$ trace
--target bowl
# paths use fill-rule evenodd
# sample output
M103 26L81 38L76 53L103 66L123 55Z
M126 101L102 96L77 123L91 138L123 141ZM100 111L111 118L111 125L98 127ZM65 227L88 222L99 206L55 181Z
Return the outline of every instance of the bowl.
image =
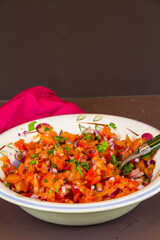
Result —
M111 200L99 202L75 204L55 203L47 202L29 198L20 195L10 190L2 183L0 183L0 198L17 205L30 214L35 217L45 221L58 224L76 226L81 225L89 225L96 224L112 220L121 216L132 210L134 208L141 202L156 194L160 191L160 160L160 151L157 151L154 157L156 164L151 182L149 185L138 191L129 195L119 198ZM14 158L15 149L13 143L14 142L21 138L28 142L30 141L36 133L34 132L26 135L28 128L34 125L38 125L40 123L49 123L59 133L61 129L75 133L79 133L89 126L94 127L90 123L108 124L111 122L116 124L117 128L114 132L122 138L125 138L126 132L132 140L135 138L134 132L140 136L144 133L148 132L155 136L159 134L159 130L142 122L122 117L109 115L87 114L75 114L71 115L65 115L45 118L37 120L33 123L26 123L13 128L0 135L0 157L7 154L14 165L18 164ZM4 179L4 174L0 167L0 177ZM2 148L5 144L6 146Z

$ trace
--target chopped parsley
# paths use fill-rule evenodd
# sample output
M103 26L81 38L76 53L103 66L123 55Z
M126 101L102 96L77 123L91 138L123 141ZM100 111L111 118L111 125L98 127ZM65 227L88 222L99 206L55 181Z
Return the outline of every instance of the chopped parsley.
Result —
M99 152L105 152L108 147L108 142L106 141L104 142L100 142L100 144L96 146L96 148L98 151Z
M53 193L52 192L52 190L49 190L49 194Z
M112 164L114 164L114 166L117 162L116 157L113 153L112 156L112 161L113 159Z
M83 140L90 139L92 138L92 135L89 133L84 133L85 137L84 135Z
M59 194L59 191L54 187L55 192Z
M37 122L36 121L32 121L32 122L28 124L28 132L34 131L35 129L35 125Z
M55 149L51 149L46 152L49 154L54 153Z
M11 184L12 183L7 182L6 187L8 187L9 188Z
M125 164L123 168L124 173L123 171L123 173L124 175L128 175L130 173L134 166L130 161L129 163Z
M59 136L55 136L54 139L58 141L59 143L63 143L67 140L65 139L67 138Z
M55 167L56 169L57 165L52 163L51 165L54 169Z
M65 145L65 150L66 148L67 152L71 149Z
M117 128L116 124L111 122L110 122L108 126L116 130Z
M87 162L81 162L81 167L87 170L89 170L90 166L91 165Z
M77 169L81 176L84 178L84 176L81 170L79 162L75 159L73 159L68 162L70 163L71 162L75 162Z
M37 157L37 154L33 154L32 156L31 154L31 158L33 158L33 159Z
M32 165L36 163L36 160L32 160L29 165Z
M49 181L46 179L44 179L44 182L47 183Z
M50 130L50 128L49 127L45 127L44 132L46 132Z
M57 180L56 176L53 180L55 183Z

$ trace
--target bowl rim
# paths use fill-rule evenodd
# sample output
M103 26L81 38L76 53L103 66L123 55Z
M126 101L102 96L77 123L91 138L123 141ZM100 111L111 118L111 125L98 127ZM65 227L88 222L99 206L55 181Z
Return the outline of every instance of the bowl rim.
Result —
M154 195L160 191L160 175L154 179L152 183L142 189L138 191L123 197L115 199L105 201L89 203L80 203L72 204L48 202L43 201L29 198L25 197L13 192L5 187L1 182L0 184L0 197L3 199L8 201L21 207L44 211L62 213L77 213L98 212L107 210L118 209L116 208L126 207L133 204L137 204L150 197ZM136 122L147 126L154 129L158 134L159 130L152 126L143 122L136 120L124 117L113 115L106 114L84 113L83 115L89 116L102 115L100 116L119 118L123 120L127 120ZM48 120L52 118L56 118L70 116L77 117L82 114L68 114L66 115L54 116L37 119L35 121ZM0 135L2 136L6 134L11 130L15 130L31 122L31 121L24 123L6 131Z

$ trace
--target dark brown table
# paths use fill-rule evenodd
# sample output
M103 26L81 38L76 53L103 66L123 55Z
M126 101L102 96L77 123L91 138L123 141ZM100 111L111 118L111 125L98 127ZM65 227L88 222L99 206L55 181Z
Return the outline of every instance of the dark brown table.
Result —
M141 203L133 210L127 214L117 219L101 224L92 226L80 227L74 227L62 226L48 223L35 218L25 212L21 208L3 200L0 200L0 240L10 240L14 239L19 240L26 240L30 239L39 240L43 239L48 240L52 239L57 240L71 239L78 240L82 239L95 240L99 239L104 240L108 239L113 240L132 240L139 239L152 240L150 239L159 240L160 238L160 194L159 194ZM159 122L160 114L159 110L160 102L160 95L158 96L144 96L114 97L92 98L76 98L66 99L67 101L71 101L77 104L81 108L88 113L102 113L127 117L142 121L155 127L160 129L160 120ZM1 106L4 102L0 101Z

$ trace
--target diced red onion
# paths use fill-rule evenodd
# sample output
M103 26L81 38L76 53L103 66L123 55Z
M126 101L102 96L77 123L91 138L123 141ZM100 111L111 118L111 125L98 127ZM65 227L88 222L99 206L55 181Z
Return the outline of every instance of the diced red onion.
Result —
M112 150L114 150L114 145L113 145L109 148Z
M65 186L68 190L69 189L72 187L68 184L65 184Z
M141 184L138 184L140 185L136 188L139 190L143 189L145 187Z
M75 189L77 190L78 188L79 187L75 185L74 188Z
M91 185L91 190L94 190L95 188L95 186L93 185Z
M64 184L62 187L62 193L65 194L66 194L66 188Z
M105 136L103 136L103 140L106 141L109 139Z
M76 142L74 142L74 148L78 147L78 143Z
M63 132L63 130L61 129L59 134L61 137L61 135Z
M42 124L38 124L36 127L36 131L40 133L44 133L44 129L43 126L46 127L52 127L47 123L40 123Z
M152 159L148 162L148 165L152 165L150 164L154 165L157 163Z
M69 154L68 156L69 160L71 160L75 157L74 156L73 154Z
M138 178L144 175L144 172L139 170L141 169L140 168L136 168L138 169L132 170L129 174L129 178L133 178L132 179Z
M33 195L29 198L34 199L38 199L38 195L34 194L31 194Z
M135 158L134 160L135 162L139 162L140 159L139 158Z
M118 188L110 194L109 195L110 197L114 197L122 191L120 190L122 189Z
M133 180L141 183L143 182L142 178L137 178Z
M93 165L93 170L96 170L96 165Z
M26 136L28 133L28 131L24 131L23 134Z
M107 180L114 181L115 181L115 178L113 177L109 177L109 179Z
M50 171L53 173L57 173L57 169L52 167L51 169L50 167Z
M97 190L99 192L103 191L102 190L102 187L98 187Z
M122 153L123 156L129 149L129 147L127 147Z
M145 141L148 141L152 139L153 137L153 135L149 133L145 133L142 135L142 139L145 139Z
M48 165L50 165L50 160L47 160L46 163Z

